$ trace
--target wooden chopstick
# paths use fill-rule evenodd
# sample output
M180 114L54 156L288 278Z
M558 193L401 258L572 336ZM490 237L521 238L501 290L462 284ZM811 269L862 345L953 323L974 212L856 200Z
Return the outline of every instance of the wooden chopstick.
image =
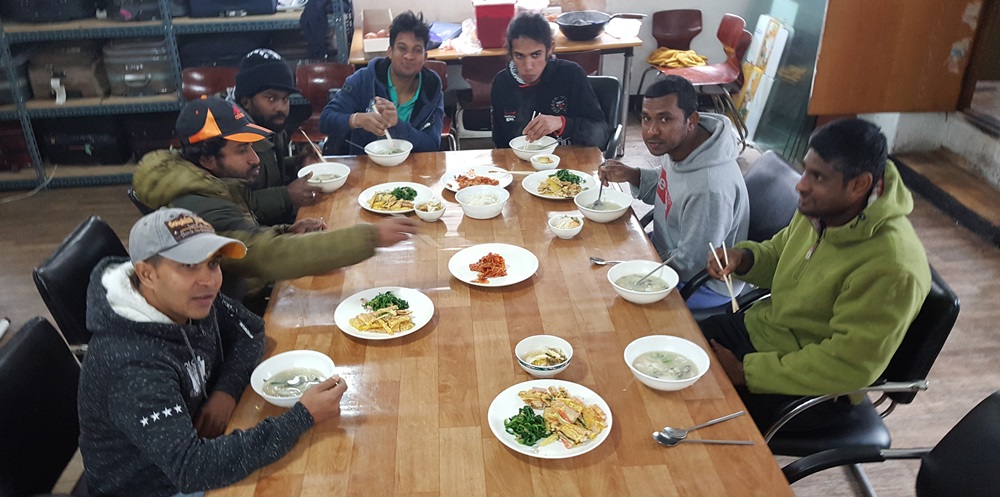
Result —
M731 275L726 275L722 278L730 295L733 312L738 312L739 306L734 293L731 279ZM725 268L728 264L728 255L723 244L724 256L726 259L726 265L723 265L721 260L719 258L713 245L710 241L709 244L710 250L721 270Z
M323 156L322 152L314 142L310 138L308 135L303 129L299 128L299 130L316 153L319 158L321 162L327 162Z

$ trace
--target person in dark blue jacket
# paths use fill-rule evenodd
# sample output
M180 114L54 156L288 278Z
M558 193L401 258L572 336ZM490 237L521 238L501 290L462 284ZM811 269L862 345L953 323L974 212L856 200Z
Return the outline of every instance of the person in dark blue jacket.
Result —
M344 86L325 107L320 117L320 131L329 136L335 145L346 139L362 147L388 133L392 138L410 141L413 145L413 152L439 151L444 112L441 80L434 71L424 68L426 57L426 47L429 41L429 27L420 16L408 11L395 17L390 28L390 46L387 57L375 58L365 67L348 78ZM364 154L363 149L351 144L350 154Z

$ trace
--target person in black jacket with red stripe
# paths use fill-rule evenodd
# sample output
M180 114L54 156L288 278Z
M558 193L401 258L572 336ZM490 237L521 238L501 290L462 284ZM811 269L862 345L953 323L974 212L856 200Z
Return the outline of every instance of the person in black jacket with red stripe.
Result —
M553 54L553 39L549 22L539 13L521 13L513 19L507 28L507 47L511 60L506 69L498 73L493 81L491 94L492 116L492 137L496 148L508 148L511 139L524 134L530 142L548 135L556 137L560 144L604 147L608 142L610 135L605 116L582 68L574 62L557 59Z

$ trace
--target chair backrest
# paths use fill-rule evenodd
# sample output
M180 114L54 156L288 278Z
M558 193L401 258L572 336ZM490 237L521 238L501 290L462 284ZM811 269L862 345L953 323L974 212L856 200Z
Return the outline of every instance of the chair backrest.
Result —
M744 176L747 189L750 208L748 239L753 241L760 242L770 239L779 231L788 225L798 206L798 197L795 187L802 175L773 151L767 151L758 158Z
M923 456L915 487L917 497L934 497L946 495L960 495L964 497L994 497L1000 489L1000 474L997 470L997 462L1000 457L1000 392L994 392L974 408L957 423L928 454Z
M354 66L347 64L325 63L299 65L295 70L297 86L303 95L310 103L314 116L318 116L328 102L330 89L343 87L347 78L355 72Z
M745 30L746 24L744 19L736 15L728 13L724 15L717 32L717 38L723 46L726 56L726 60L725 64L740 71L742 59L744 56L752 38L752 34Z
M652 18L652 33L657 42L658 47L664 47L677 50L689 50L691 41L703 30L702 12L697 9L678 9L655 12Z
M612 136L620 123L621 111L621 85L617 78L612 76L588 76L587 78L598 100L600 107L606 118L610 133ZM607 145L600 147L602 151L607 151Z
M228 88L235 86L235 77L238 69L234 67L208 66L190 67L182 70L182 95L187 100L195 100L205 96L212 96L220 93L224 95Z
M153 209L142 202L137 196L133 186L129 186L127 193L128 198L142 215L148 214L154 211Z
M601 51L596 49L586 51L562 53L556 54L557 58L574 62L580 66L587 75L596 75L600 72L601 58Z
M496 75L507 66L507 56L492 56L490 57L469 57L462 59L462 76L467 82L472 92L472 99L468 102L462 102L462 107L466 109L487 109L491 107L490 101L492 82Z
M47 320L41 317L36 317L24 325L0 349L0 415L0 424L5 432L0 439L0 495L7 497L22 497L50 492L77 449L79 432L77 412L77 389L80 373L80 366L62 338Z
M424 67L425 67L437 73L442 83L442 92L447 90L447 63L442 61L432 60L428 60L424 62Z
M113 230L100 217L95 215L82 222L62 243L50 257L33 271L33 279L42 298L67 342L72 345L86 344L92 334L86 329L87 292L91 271L102 258L109 256L127 256L127 251Z
M930 291L914 320L909 327L901 343L880 379L892 382L905 382L926 379L929 371L940 352L957 319L960 309L959 299L948 285L932 267L931 272L932 279ZM895 402L909 404L914 398L917 392L899 392L886 394Z

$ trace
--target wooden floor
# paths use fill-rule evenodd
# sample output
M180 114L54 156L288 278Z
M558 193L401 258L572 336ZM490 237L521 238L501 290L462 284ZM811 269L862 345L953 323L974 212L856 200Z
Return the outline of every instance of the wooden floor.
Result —
M914 404L900 408L887 419L897 447L929 446L935 444L953 424L978 402L1000 386L1000 369L995 366L1000 353L1000 334L996 331L1000 313L996 300L1000 292L1000 250L961 227L922 198L917 198L912 220L934 266L961 297L962 309L957 324L930 375L931 389L918 395ZM49 315L36 292L31 279L31 270L51 252L79 221L91 214L100 214L124 240L138 213L125 197L126 186L114 186L43 191L29 198L0 204L0 256L0 314L10 316L14 330L34 315ZM881 497L912 496L917 464L892 462L880 465L868 465L868 472ZM835 497L856 495L850 481L842 470L832 470L806 479L794 486L798 496ZM626 162L641 164L645 156L636 128L630 126L629 147ZM0 202L12 195L2 194Z

